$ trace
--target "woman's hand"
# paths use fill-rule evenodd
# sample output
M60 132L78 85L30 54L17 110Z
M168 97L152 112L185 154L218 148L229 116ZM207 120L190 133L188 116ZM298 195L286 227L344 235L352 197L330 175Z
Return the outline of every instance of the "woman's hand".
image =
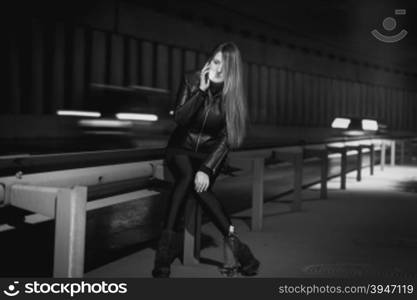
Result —
M208 187L210 182L209 180L209 176L205 173L201 171L198 171L195 176L195 181L194 179L195 186L195 190L198 192L202 192L206 191Z
M209 78L208 77L208 73L210 69L210 66L208 62L204 65L204 66L202 70L201 69L200 78L200 84L199 88L204 91L205 91L208 89L210 82ZM207 77L206 75L207 73Z

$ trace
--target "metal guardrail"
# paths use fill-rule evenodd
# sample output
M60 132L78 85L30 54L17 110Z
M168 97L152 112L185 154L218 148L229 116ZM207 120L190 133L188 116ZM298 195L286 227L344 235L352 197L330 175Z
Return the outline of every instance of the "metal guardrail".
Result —
M158 195L163 188L170 186L168 182L152 177L136 178L108 183L89 186L61 187L40 186L27 184L15 184L10 187L10 205L37 213L55 220L54 256L53 277L82 277L84 273L85 240L87 211L93 210L130 201L134 201Z
M83 276L86 211L120 203L150 197L160 193L156 189L170 185L155 177L164 149L147 149L145 150L128 150L46 155L0 159L0 192L7 201L8 204L32 211L55 219L55 240L54 277L79 277ZM270 151L276 151L280 157L294 162L295 170L301 170L303 155L299 155L303 147L295 146L292 153L288 148L282 147L239 151L233 154L245 159L253 160L252 229L258 230L262 229L263 205L263 172L265 159ZM298 210L301 206L301 171L295 171L295 197L294 208ZM391 143L391 164L395 163L395 141ZM381 153L385 153L386 142L382 139L381 146ZM186 253L194 253L189 248ZM46 173L50 176L44 179Z

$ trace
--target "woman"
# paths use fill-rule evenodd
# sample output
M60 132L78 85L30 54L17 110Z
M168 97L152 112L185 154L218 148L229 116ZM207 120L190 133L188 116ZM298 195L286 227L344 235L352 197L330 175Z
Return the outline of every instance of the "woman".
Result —
M180 207L187 197L188 192L192 192L194 197L210 215L214 223L228 242L234 240L232 250L235 257L240 266L239 271L245 276L255 275L259 267L259 262L253 255L248 246L241 242L236 235L229 233L231 222L223 207L212 191L214 183L230 149L239 147L243 141L247 116L242 84L242 64L239 50L235 44L230 42L221 44L215 48L202 70L186 75L179 91L173 117L178 124L168 142L166 152L166 164L176 180L172 191L167 219L156 251L154 268L152 272L154 277L168 277L170 273L170 264L175 257L173 243L175 221Z

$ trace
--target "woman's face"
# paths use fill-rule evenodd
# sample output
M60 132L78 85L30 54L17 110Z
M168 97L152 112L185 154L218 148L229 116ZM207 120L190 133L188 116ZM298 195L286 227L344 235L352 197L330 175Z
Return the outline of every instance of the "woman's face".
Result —
M218 52L211 61L210 64L209 79L217 82L225 80L224 79L224 73L223 60L223 56L221 52Z

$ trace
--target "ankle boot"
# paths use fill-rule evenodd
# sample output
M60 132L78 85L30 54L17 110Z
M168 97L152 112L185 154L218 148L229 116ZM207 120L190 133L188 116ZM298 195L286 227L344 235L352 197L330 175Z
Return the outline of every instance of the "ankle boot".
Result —
M232 250L234 255L240 266L238 270L242 275L247 276L253 276L257 274L260 264L260 262L256 259L247 245L240 241L240 239L234 234L233 234L227 238L234 240L230 243L232 246Z
M170 273L170 266L173 260L172 253L172 245L175 234L175 232L171 230L164 230L162 233L158 243L156 251L154 264L154 268L152 272L153 277L158 278L165 278L169 277Z

